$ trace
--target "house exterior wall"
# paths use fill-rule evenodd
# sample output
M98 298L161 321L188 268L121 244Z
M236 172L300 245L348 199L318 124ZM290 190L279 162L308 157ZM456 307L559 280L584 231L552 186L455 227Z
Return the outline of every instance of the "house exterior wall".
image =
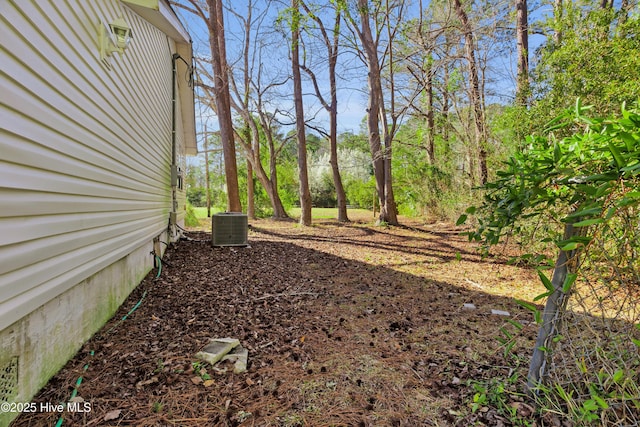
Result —
M8 380L0 379L0 401L27 402L47 381L113 313L154 264L151 250L163 250L158 242L176 239L178 230L169 220L177 216L177 226L184 223L185 191L171 186L173 69L172 56L176 51L191 54L189 40L168 35L119 0L62 0L51 2L32 0L0 1L0 373L5 368ZM196 152L193 132L193 103L186 77L188 70L183 63L176 74L176 166L185 171L185 154ZM121 57L116 53L102 62L98 42L98 24L111 22L121 16L132 28L133 40ZM12 415L0 414L0 425L4 425Z

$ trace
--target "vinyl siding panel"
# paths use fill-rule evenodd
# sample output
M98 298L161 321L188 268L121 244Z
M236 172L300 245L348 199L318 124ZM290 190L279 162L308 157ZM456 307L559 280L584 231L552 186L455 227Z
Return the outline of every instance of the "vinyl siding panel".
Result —
M0 330L156 237L167 229L172 200L170 181L172 113L172 53L176 51L176 42L119 1L99 0L90 2L66 0L51 2L11 0L0 3ZM122 57L116 53L105 64L100 59L97 37L99 21L107 23L121 16L131 25L134 38ZM182 103L178 101L176 131L178 165L185 170L185 142ZM184 191L179 190L178 217L184 217ZM183 90L187 82L179 74L178 83Z

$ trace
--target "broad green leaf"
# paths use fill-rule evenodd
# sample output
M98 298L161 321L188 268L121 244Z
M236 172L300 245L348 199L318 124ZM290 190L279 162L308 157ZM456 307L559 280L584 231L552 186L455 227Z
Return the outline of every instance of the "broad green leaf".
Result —
M529 310L533 312L535 312L538 310L537 306L531 303L522 300L516 299L516 303L524 308Z
M500 330L507 339L507 340L511 340L513 337L513 335L507 331L503 326Z
M467 219L468 218L466 214L462 214L458 219L456 222L457 227L458 226L461 225L465 223Z
M579 245L579 243L577 242L570 242L560 247L561 250L566 252L567 251L571 251L576 249Z
M609 142L608 143L609 149L611 152L617 165L618 169L620 169L626 166L624 159L618 148L613 143Z
M543 321L541 311L536 311L534 314L534 319L537 325L541 325ZM638 345L640 348L640 344L635 344Z
M587 185L579 185L576 189L587 194L590 196L594 196L597 194L598 188L593 186Z
M596 192L595 197L598 198L605 194L605 192L609 189L613 187L613 183L612 185L611 181L608 181L599 186Z
M614 206L614 207L609 208L606 215L605 216L605 220L609 220L610 219L615 215L617 211L617 207Z
M576 280L578 276L574 273L568 273L563 284L562 289L563 293L567 294L570 290L573 284Z
M596 182L610 181L615 180L618 176L617 171L616 173L610 172L609 173L597 174L586 176L583 179L584 182Z
M507 322L514 326L516 329L521 330L523 329L523 325L520 323L516 321L511 319L507 319Z
M573 397L572 398L573 393L572 389L569 394L564 390L560 384L556 384L555 386L559 396L565 401L569 403L572 403Z
M640 162L635 162L637 163L632 163L632 164L623 168L622 169L623 172L634 172L640 170Z
M583 406L582 410L588 413L589 412L593 412L597 411L598 407L598 405L596 401L592 399L590 399L583 402Z
M625 142L626 148L628 152L631 152L635 150L635 146L637 142L633 136L629 133L623 131L618 133L618 136Z
M579 218L580 217L595 215L599 215L602 211L602 207L598 205L594 207L587 208L577 211L573 212L565 217L565 219Z
M581 117L582 115L583 109L581 103L581 99L579 96L577 99L576 97L575 109L574 113L576 117Z
M546 289L552 292L555 290L555 289L551 281L542 271L538 270L537 271L539 277Z
M555 124L551 124L550 122L550 126L546 127L545 130L547 133L557 129L563 128L570 124L570 122L555 122Z
M595 394L593 394L592 397L602 409L608 409L609 407L609 406L606 401L599 396Z
M575 227L584 227L604 222L604 218L592 218L594 219L589 219L577 222L572 225Z
M630 115L630 111L626 108L626 101L624 101L621 106L621 111L623 118L628 119L629 119Z
M623 197L616 202L616 206L619 207L623 207L636 205L638 204L638 200L634 198L629 198L625 196L626 197Z
M538 301L546 297L550 296L553 292L554 291L549 291L542 294L538 295L535 297L534 297L533 301Z

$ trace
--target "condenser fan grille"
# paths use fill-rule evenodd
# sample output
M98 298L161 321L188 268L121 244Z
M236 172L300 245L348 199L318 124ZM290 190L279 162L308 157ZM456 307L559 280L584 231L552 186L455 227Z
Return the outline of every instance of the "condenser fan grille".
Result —
M214 214L212 217L212 242L213 246L248 246L248 219L246 214L229 212Z

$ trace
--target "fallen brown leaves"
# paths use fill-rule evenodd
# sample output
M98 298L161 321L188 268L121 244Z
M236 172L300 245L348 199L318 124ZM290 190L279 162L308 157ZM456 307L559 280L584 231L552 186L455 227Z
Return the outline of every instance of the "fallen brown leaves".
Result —
M459 231L445 224L387 228L368 225L327 223L304 229L294 224L261 220L252 223L249 248L212 248L208 233L196 232L167 251L161 277L154 281L155 270L139 286L107 325L53 378L34 400L40 402L66 402L80 374L85 377L77 393L93 406L90 414L64 413L64 425L213 426L311 426L342 425L366 426L469 425L474 422L492 423L500 417L480 411L471 414L469 381L486 379L510 369L495 339L505 319L490 314L491 309L504 310L525 323L531 318L511 297L529 298L536 293L532 272L504 264L502 259L481 259ZM201 368L194 356L210 338L236 337L249 352L248 372L234 375L232 365ZM54 425L59 414L38 413L20 416L14 426ZM536 330L532 324L524 330L522 351L528 351ZM147 291L144 301L124 322L117 323ZM507 296L496 295L496 289L508 288ZM473 303L477 309L464 309L464 303Z

